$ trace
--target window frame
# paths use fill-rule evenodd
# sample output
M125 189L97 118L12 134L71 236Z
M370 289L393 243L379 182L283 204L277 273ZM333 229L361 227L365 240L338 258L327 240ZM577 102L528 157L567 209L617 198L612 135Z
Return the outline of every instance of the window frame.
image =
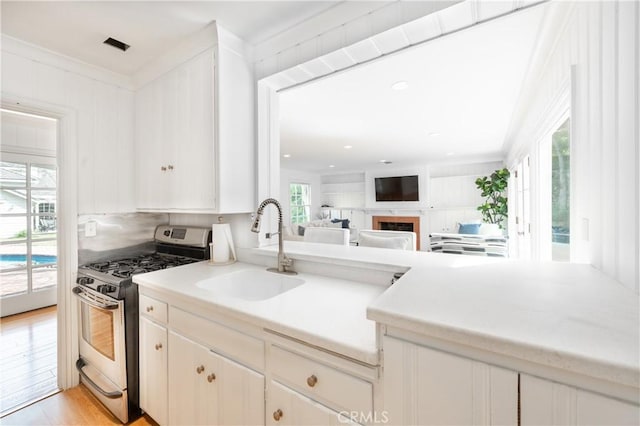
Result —
M299 224L309 222L311 219L311 183L295 181L289 183L289 204L290 224ZM294 195L298 195L303 203L294 203ZM307 200L302 200L305 194L304 187L306 187L306 192ZM293 192L296 187L300 192L296 194ZM300 213L300 209L302 209L302 214Z

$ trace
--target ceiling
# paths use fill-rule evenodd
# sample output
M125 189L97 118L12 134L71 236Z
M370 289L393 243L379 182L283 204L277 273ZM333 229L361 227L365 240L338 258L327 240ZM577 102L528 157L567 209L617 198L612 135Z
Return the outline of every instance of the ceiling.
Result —
M124 75L131 75L150 61L215 20L224 27L250 44L255 45L336 5L338 1L14 1L2 0L0 4L2 33L10 36ZM110 36L132 46L124 53L103 43Z
M323 173L391 168L428 163L458 162L503 159L502 147L539 37L547 6L537 6L426 43L311 83L283 91L280 96L281 167ZM394 91L391 86L398 81L407 81L408 88ZM391 165L380 164L382 160L391 161Z

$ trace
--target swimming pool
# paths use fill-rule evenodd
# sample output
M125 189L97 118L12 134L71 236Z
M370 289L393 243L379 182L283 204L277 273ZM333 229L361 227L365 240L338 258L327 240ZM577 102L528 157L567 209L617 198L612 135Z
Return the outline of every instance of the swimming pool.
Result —
M0 254L0 267L5 268L15 266L15 267L22 266L26 266L26 261L27 256L24 254ZM55 264L57 261L57 256L53 255L32 255L32 265Z

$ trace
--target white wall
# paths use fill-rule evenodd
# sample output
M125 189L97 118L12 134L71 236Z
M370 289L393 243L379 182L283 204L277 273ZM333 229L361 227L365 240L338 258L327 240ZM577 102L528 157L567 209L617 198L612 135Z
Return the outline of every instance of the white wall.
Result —
M133 92L129 89L126 78L70 59L2 35L2 81L1 92L4 105L8 99L17 100L25 105L46 103L74 110L77 115L78 167L78 213L130 212L135 210L133 176Z
M535 163L535 145L543 132L547 131L545 124L564 87L571 87L572 149L572 215L572 259L587 261L635 291L640 293L640 221L639 134L640 112L639 99L640 65L640 2L607 1L603 2L576 2L561 4L567 10L567 19L544 65L535 76L535 88L524 97L519 117L512 127L518 130L512 134L508 163L512 166L529 151Z
M318 219L320 214L321 198L321 179L319 174L296 170L286 169L281 168L280 171L280 202L283 208L283 218L284 224L290 224L289 183L306 183L311 185L311 219Z

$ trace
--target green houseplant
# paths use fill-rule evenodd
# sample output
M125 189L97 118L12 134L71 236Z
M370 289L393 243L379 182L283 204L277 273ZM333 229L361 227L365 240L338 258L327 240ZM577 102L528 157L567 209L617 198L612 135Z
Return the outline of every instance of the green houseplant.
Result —
M475 182L476 186L481 192L481 196L485 198L485 202L476 208L481 212L485 223L493 224L497 224L500 229L505 229L506 223L505 223L508 216L508 199L505 194L508 186L508 180L510 173L507 168L505 168L494 171L491 175L478 178Z

